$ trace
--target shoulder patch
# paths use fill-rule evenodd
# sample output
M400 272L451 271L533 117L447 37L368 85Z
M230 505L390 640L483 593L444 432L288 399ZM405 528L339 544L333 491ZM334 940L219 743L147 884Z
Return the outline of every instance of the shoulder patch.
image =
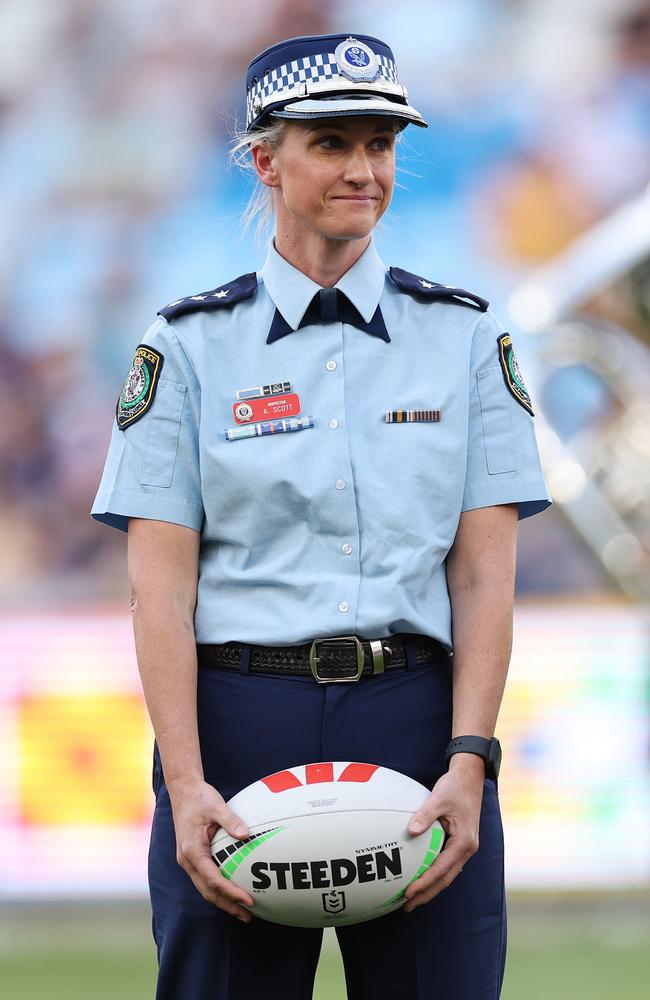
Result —
M511 338L507 332L496 338L499 350L499 360L507 387L516 400L533 416L532 403L517 361Z
M145 344L140 344L136 350L132 366L127 376L116 406L116 418L118 427L122 430L142 417L152 404L164 358L161 353Z
M174 301L158 311L158 315L163 316L168 322L186 314L198 311L209 311L219 308L231 306L245 299L252 297L257 288L257 275L255 271L241 276L226 284L214 289Z
M423 301L434 301L447 300L462 305L470 306L484 312L488 309L489 304L487 300L464 289L429 281L416 275L396 267L391 267L388 272L390 278L399 289Z

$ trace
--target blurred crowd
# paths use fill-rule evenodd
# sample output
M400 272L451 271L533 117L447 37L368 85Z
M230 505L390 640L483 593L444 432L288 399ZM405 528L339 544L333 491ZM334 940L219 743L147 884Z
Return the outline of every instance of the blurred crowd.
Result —
M250 188L226 162L229 128L243 113L243 83L247 62L262 48L291 35L344 31L374 34L390 42L413 101L430 122L430 129L406 136L398 151L401 184L387 228L391 259L440 281L454 281L498 301L529 268L557 253L581 232L645 187L650 159L650 4L631 0L408 0L399 5L381 0L322 2L318 0L137 0L57 0L6 0L0 9L0 189L4 198L0 226L0 594L6 608L121 599L125 586L123 538L92 521L88 513L101 473L116 399L134 351L159 307L176 298L215 286L261 262L264 250L239 235L238 222ZM554 560L569 544L559 521L553 534L536 524L520 574L520 590L560 589ZM595 568L581 562L573 581L589 589Z

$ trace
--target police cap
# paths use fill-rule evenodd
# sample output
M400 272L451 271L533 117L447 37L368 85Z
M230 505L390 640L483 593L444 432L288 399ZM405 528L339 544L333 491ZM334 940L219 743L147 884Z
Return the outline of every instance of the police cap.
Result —
M266 123L270 116L296 120L362 115L382 115L397 118L404 128L409 122L427 128L422 115L408 103L407 89L399 81L393 53L386 43L367 35L328 34L324 35L298 37L282 41L268 48L254 58L248 67L246 83L247 131L252 131Z

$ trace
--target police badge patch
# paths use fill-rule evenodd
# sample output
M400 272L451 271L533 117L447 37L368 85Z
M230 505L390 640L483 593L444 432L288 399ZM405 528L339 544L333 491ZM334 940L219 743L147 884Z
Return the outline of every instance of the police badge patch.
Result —
M515 354L511 338L507 332L496 338L499 349L499 360L507 387L516 400L534 417L531 400L523 379Z
M162 354L145 344L140 344L136 350L132 366L127 376L116 406L116 417L118 427L123 430L144 415L149 408L153 400L159 375L163 364L164 358Z

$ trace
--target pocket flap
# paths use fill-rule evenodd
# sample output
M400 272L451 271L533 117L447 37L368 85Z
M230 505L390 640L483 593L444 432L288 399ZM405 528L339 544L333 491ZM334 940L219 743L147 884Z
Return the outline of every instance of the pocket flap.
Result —
M158 385L155 404L151 412L145 452L140 477L140 484L161 487L169 487L172 482L177 452L181 421L187 386L160 378Z

